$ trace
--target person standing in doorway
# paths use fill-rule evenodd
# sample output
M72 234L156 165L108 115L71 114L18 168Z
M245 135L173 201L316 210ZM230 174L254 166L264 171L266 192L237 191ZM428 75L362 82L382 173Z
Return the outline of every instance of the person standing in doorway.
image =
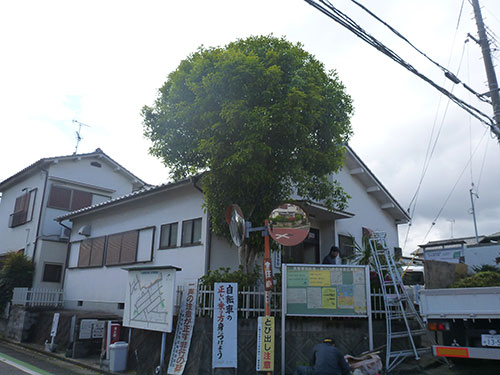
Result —
M332 246L329 253L325 256L322 263L325 264L342 264L340 256L340 251L338 247L336 246Z

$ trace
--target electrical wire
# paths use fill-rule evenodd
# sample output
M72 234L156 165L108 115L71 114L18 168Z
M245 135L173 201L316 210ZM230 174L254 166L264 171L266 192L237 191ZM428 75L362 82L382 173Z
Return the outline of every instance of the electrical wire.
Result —
M425 176L429 166L442 130L449 106L450 100L447 102L437 134L431 149L432 140L441 104L441 96L440 96L438 105L434 119L432 130L430 135L421 175L417 188L409 204L408 211L410 218L410 224L413 219L416 209L418 200L418 196ZM467 40L464 43L460 60L457 70L457 75L461 68L465 51ZM448 61L448 66L450 65L457 33L457 29L456 29ZM408 225L403 246L405 250L409 235L412 225ZM452 92L455 87L452 87Z
M465 166L457 179L455 183L444 202L433 221L423 240L424 243L433 228L447 204L457 186L472 160L472 158L475 154L477 151L479 146L485 138L488 129L485 129L485 131L482 136L480 140L476 146L471 156L468 160Z
M479 196L479 188L481 181L482 176L486 158L487 153L488 149L489 142L486 142L485 151L484 151L482 163L478 180L476 187L476 192Z
M420 72L394 52L368 33L349 17L337 9L327 0L304 0L309 4L341 25L372 46L389 57L402 66L428 83L440 92L450 98L453 102L480 121L491 128L493 132L498 131L492 118L478 109L460 99L444 88L438 85L429 78ZM498 136L500 140L500 134Z
M463 82L458 78L458 74L453 74L448 68L444 67L431 58L425 53L418 48L399 32L394 28L380 18L371 11L356 0L350 0L355 4L385 26L396 35L412 47L416 51L444 72L446 78L450 79L454 84L460 84L476 96L479 100L484 101L488 100L484 95L477 92ZM458 19L457 24L457 30L459 25L464 2L463 0Z

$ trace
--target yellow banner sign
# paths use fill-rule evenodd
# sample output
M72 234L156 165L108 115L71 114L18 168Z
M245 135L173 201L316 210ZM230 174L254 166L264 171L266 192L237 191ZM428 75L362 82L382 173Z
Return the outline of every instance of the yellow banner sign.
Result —
M257 356L256 371L274 371L274 347L275 325L274 317L259 317L258 320L257 345Z

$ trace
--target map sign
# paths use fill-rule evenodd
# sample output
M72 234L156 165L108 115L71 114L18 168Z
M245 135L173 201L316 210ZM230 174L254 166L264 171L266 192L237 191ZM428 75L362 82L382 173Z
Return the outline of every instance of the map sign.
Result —
M284 272L286 296L286 314L304 316L342 316L367 317L370 308L369 281L367 266L347 265L312 265L284 264Z
M143 268L128 268L128 280L125 299L125 304L123 320L123 325L130 327L165 332L172 332L172 324L175 293L175 278L176 268L171 268L145 267Z

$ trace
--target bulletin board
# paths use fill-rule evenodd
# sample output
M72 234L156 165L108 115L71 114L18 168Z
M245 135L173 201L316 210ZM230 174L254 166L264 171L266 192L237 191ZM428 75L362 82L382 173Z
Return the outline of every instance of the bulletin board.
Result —
M286 315L293 316L308 316L368 317L371 309L370 302L370 291L368 266L348 265L321 265L283 264Z

